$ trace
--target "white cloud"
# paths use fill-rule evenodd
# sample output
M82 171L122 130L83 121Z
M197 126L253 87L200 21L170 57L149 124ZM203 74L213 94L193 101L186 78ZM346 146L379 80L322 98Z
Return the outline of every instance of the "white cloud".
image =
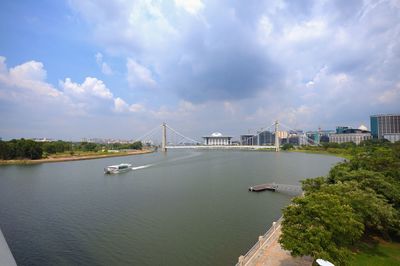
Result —
M129 108L128 104L122 99L118 97L114 99L114 108L115 112L126 112Z
M97 112L103 112L111 109L117 112L141 112L145 110L144 106L137 103L130 105L125 102L122 98L118 97L114 98L114 96L110 89L105 85L103 81L93 77L87 77L81 84L74 82L69 78L59 82L59 89L54 88L54 86L46 82L46 70L41 62L31 61L16 66L12 68L8 69L5 63L6 59L0 56L0 99L7 101L12 101L19 104L28 105L34 102L45 107L49 104L56 105L59 110L65 110L68 114L85 115L91 112L94 114ZM96 56L96 58L101 58L101 56Z
M80 84L72 82L70 78L66 78L64 82L60 82L60 84L66 94L76 97L88 97L93 96L105 99L112 99L113 95L109 89L106 86L103 81L96 78L91 77L87 77L84 82Z
M103 74L108 75L112 75L113 73L112 69L111 68L107 63L103 61L103 54L98 52L95 56L96 62L99 66L100 67Z
M387 90L382 93L378 98L379 102L381 103L388 104L395 103L399 104L400 102L400 83L398 83L393 89Z
M0 57L0 81L11 87L22 89L26 92L28 91L42 95L53 97L57 97L62 96L62 93L56 89L51 85L45 82L46 76L47 74L43 67L43 63L35 61L30 61L14 67L8 70L5 61L6 61L5 57Z
M129 57L126 64L127 70L127 79L130 85L130 86L134 87L141 86L147 86L152 87L156 86L156 81L153 79L151 71L149 69L130 58Z
M327 32L326 22L320 19L312 19L314 20L307 21L303 23L295 25L296 26L291 26L285 29L285 37L287 41L292 42L296 42L307 41L323 37Z
M268 17L269 16L264 15L259 19L258 24L258 33L260 41L264 43L268 41L269 37L273 30L273 25Z
M131 104L129 107L129 111L132 112L137 113L135 112L140 112L145 111L145 107L141 104Z
M129 105L122 99L118 97L114 99L114 108L113 110L118 113L123 113L130 112L134 113L141 112L145 111L145 107L143 105L139 104L133 104Z
M203 8L204 10L204 3L200 0L175 0L175 5L178 7L182 8L187 12L193 15L195 15L201 11Z
M101 66L101 64L103 61L103 57L102 53L98 52L98 54L97 52L95 56L96 62L99 66L100 64Z

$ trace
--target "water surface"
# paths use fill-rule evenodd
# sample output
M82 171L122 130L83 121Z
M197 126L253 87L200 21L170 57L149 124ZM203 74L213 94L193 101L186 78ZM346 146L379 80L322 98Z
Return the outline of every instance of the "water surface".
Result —
M253 193L247 191L248 186L269 182L296 184L302 179L326 174L331 166L341 159L332 156L296 153L285 153L242 151L170 150L167 154L157 153L125 157L19 166L0 166L0 225L18 265L230 265L236 263L239 255L244 254L270 226L272 222L281 216L281 209L289 203L291 195L271 192ZM131 162L138 169L125 173L111 176L102 174L104 166L121 163Z

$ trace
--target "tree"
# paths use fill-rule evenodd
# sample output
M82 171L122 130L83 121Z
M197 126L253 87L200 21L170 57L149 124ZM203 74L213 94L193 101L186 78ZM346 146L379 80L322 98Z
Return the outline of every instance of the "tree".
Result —
M357 216L364 225L366 230L378 232L387 238L390 232L394 232L397 234L400 230L399 225L400 223L398 211L381 195L377 194L373 189L366 187L354 180L346 182L339 182L335 184L327 184L321 185L319 192L325 193L338 196L342 204L351 206Z
M130 144L130 148L132 149L141 150L143 146L142 142L141 141L137 141L132 144Z
M294 145L290 143L284 143L286 144L282 145L282 150L289 150L294 148Z
M290 205L283 210L284 218L282 225L282 234L279 241L284 248L290 251L293 256L298 256L309 255L315 258L321 258L326 259L338 264L343 264L350 255L349 246L355 243L363 234L364 226L354 212L351 206L342 204L339 196L318 192L295 198Z

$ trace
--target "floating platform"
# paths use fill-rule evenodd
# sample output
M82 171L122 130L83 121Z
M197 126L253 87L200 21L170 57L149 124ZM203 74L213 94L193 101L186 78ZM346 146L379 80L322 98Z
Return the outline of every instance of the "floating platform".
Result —
M278 187L274 184L259 184L261 185L250 186L248 190L253 192L257 192L266 191L266 190L275 192L277 188Z

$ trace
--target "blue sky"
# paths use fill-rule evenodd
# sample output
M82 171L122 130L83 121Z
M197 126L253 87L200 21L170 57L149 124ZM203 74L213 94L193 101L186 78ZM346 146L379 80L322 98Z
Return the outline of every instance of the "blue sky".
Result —
M235 136L269 126L276 118L292 128L313 129L332 129L339 125L358 126L365 123L369 128L369 115L379 113L400 113L400 0L376 1L213 1L197 0L153 1L147 0L133 1L79 0L57 1L38 1L1 1L0 6L0 136L4 139L24 137L44 137L79 140L84 137L119 138L131 139L140 136L165 121L183 134L197 138L215 131Z

